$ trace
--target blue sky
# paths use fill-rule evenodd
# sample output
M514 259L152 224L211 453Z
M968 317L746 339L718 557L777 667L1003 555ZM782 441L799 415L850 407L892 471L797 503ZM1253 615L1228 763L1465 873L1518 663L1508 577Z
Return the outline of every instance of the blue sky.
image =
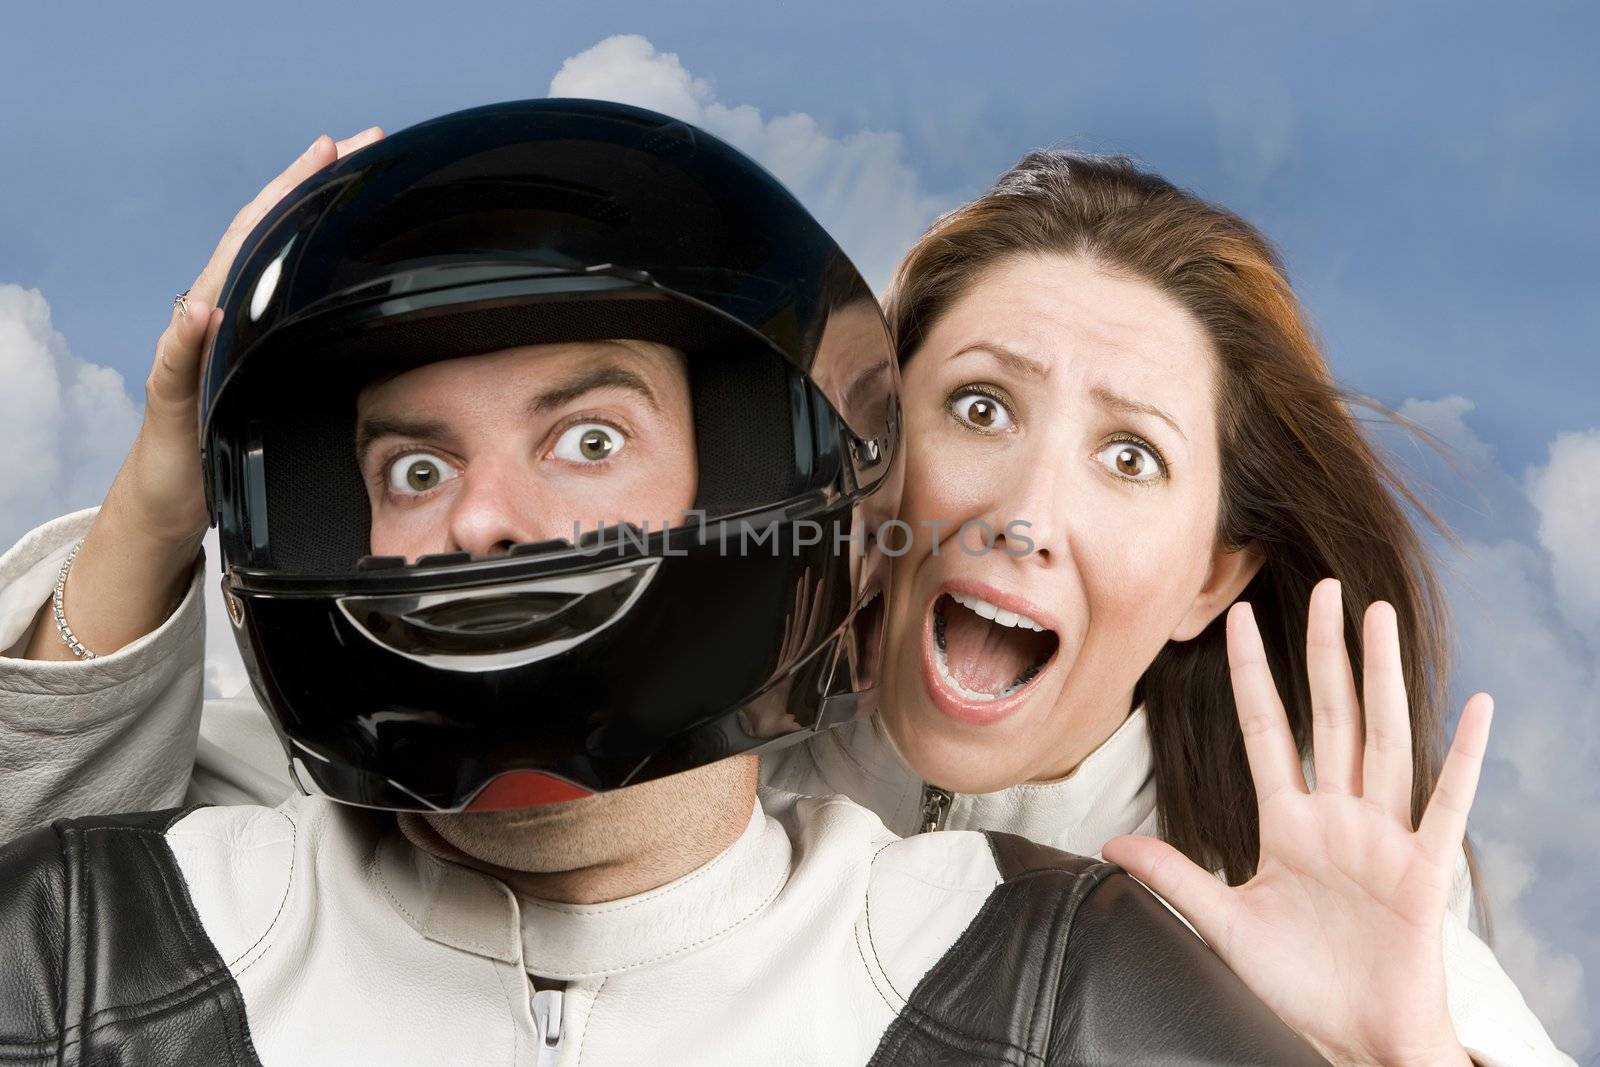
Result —
M1600 202L1588 194L1600 167L1600 68L1591 55L1600 16L1588 5L1379 4L741 4L662 4L284 4L256 6L15 5L8 14L0 71L6 198L0 205L0 267L11 281L42 288L74 350L129 373L140 372L171 291L181 288L242 200L324 128L341 135L374 121L393 129L464 105L542 94L562 60L615 33L639 33L715 84L718 97L775 113L805 111L838 136L860 129L897 131L929 192L970 196L1026 147L1063 142L1135 153L1192 187L1246 213L1278 241L1347 381L1388 399L1455 393L1475 398L1475 424L1518 466L1539 458L1552 431L1588 428L1600 320L1591 240L1600 230Z
M1444 553L1461 624L1460 689L1488 687L1502 699L1495 750L1475 818L1502 927L1501 955L1558 1037L1583 1060L1600 1055L1593 1005L1600 1002L1600 907L1593 903L1600 797L1592 781L1600 675L1600 381L1600 200L1593 194L1600 169L1600 8L1582 4L985 3L691 3L137 5L17 4L4 14L0 75L0 369L15 383L57 381L56 408L0 397L0 442L62 468L44 496L0 489L0 542L55 512L96 501L136 420L137 395L172 294L189 283L234 212L321 131L343 136L376 121L391 130L459 107L546 94L566 61L563 86L688 113L751 151L797 188L877 280L933 214L978 192L1023 150L1052 143L1129 153L1256 221L1281 248L1342 382L1410 412L1458 450L1455 468L1386 435L1464 540ZM645 40L595 50L617 34Z

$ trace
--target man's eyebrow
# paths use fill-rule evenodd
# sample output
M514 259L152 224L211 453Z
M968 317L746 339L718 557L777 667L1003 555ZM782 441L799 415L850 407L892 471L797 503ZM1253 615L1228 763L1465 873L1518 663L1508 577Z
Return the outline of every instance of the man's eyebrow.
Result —
M364 459L367 452L375 441L387 436L408 437L422 439L438 439L447 436L448 428L441 422L423 419L414 419L401 416L376 416L362 419L356 435L356 447L358 462Z
M1188 438L1174 418L1158 407L1116 393L1104 387L1096 387L1091 390L1091 396L1103 406L1117 412L1152 416L1166 422L1187 444Z
M654 408L659 411L660 405L654 392L644 378L633 370L616 363L607 363L592 367L534 396L526 407L530 414L542 414L559 408L592 391L603 388L620 388L638 393Z
M1049 368L1043 363L1006 347L992 342L978 342L968 345L959 350L952 359L972 353L987 354L1013 372L1021 376L1034 379L1043 379L1049 376Z

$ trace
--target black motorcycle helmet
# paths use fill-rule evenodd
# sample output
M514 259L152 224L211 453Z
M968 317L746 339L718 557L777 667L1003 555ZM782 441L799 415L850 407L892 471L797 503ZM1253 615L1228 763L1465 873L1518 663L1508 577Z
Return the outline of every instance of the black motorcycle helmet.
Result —
M222 290L223 321L202 370L201 429L205 483L225 562L224 597L253 687L276 724L301 789L353 804L396 810L483 810L562 800L683 771L737 753L782 745L868 713L875 705L886 566L871 533L898 506L898 373L883 318L865 282L821 227L773 177L728 145L689 125L636 107L549 98L464 110L403 130L333 165L292 191L247 237ZM432 362L521 345L614 339L658 341L686 353L698 455L698 520L656 531L623 526L480 558L461 553L407 560L368 556L369 504L355 456L355 395L363 384Z

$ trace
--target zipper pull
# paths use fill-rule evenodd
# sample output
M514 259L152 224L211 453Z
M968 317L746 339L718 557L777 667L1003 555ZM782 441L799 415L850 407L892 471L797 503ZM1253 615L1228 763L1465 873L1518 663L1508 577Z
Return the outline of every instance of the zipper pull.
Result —
M951 792L926 783L923 791L922 814L922 824L919 832L933 832L941 829L954 796Z
M563 990L559 988L535 990L531 999L531 1009L540 1043L537 1061L538 1067L555 1064L559 1056L563 1034L562 1023Z

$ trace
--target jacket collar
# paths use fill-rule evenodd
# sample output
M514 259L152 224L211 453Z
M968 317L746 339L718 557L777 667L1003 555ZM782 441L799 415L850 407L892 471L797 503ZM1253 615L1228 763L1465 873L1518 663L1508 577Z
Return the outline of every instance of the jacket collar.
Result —
M1114 733L1068 775L1053 781L1024 783L988 794L954 794L943 825L945 829L977 829L1005 831L1079 855L1098 855L1105 842L1121 834L1155 832L1155 786L1146 712L1142 704L1129 715ZM893 831L904 836L920 830L924 782L902 760L877 716L831 731L832 736L813 741L810 755L829 789L847 793L879 814Z
M994 793L956 796L945 824L947 829L1001 829L1075 854L1098 856L1107 840L1128 833L1153 832L1155 812L1153 761L1145 709L1137 707L1112 735L1078 765L1068 776L1052 781L1022 783Z
M782 890L790 870L791 845L788 833L756 804L744 832L730 847L699 869L647 893L600 904L572 905L520 897L498 879L455 861L456 851L417 816L400 816L398 827L381 842L375 863L388 901L407 923L428 939L472 953L522 965L530 973L551 979L574 980L615 974L690 951L726 935L761 912Z

